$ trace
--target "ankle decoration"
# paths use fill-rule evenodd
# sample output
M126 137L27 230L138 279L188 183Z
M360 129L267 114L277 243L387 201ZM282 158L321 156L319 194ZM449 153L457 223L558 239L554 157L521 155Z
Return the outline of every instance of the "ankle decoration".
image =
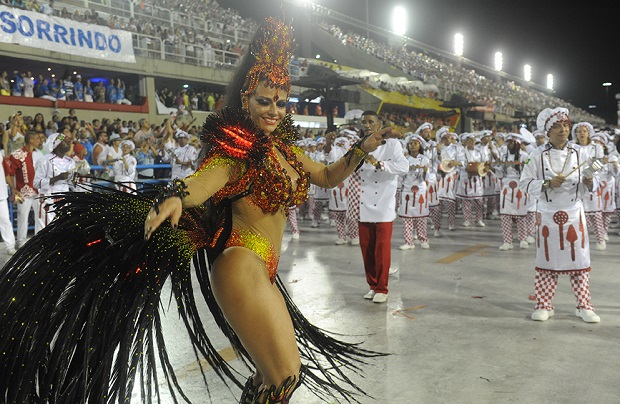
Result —
M264 387L259 391L258 396L255 402L257 404L274 404L279 403L284 404L288 404L290 398L298 385L296 376L290 376L278 386L273 385L268 387Z

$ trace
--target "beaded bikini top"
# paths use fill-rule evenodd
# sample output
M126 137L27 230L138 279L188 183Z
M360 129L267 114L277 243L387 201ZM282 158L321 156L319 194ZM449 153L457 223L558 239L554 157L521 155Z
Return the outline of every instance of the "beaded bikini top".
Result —
M281 209L301 204L307 199L310 175L303 170L303 165L297 158L297 154L304 151L291 144L298 134L289 115L282 121L272 136L268 136L253 123L247 114L235 109L226 108L219 112L208 117L203 127L202 141L211 147L196 174L214 165L229 165L235 171L232 180L212 197L216 204L225 198L232 198L236 199L249 195L251 201L266 213L275 213ZM279 162L276 149L281 153L288 163L299 175L296 188L293 189L292 181L286 170Z

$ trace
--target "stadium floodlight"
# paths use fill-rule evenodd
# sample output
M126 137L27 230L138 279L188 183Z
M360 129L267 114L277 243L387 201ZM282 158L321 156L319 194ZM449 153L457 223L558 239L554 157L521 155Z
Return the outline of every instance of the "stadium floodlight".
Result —
M524 65L524 77L525 81L530 82L531 80L531 67L529 64L525 64L527 65Z
M464 38L462 34L458 33L454 35L454 44L455 54L460 57L463 56L464 44Z
M554 80L553 75L551 74L547 74L547 86L546 84L547 89L552 90L553 90Z
M502 71L503 67L503 56L501 52L497 52L495 53L494 62L495 70L498 71Z
M407 14L405 8L401 6L396 6L393 11L392 18L392 30L396 35L403 36L407 31Z

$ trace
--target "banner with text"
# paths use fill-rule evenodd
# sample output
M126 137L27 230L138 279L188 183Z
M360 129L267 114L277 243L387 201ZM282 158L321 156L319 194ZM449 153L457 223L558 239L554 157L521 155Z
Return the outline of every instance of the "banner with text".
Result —
M83 23L35 12L0 6L0 42L10 43L57 52L105 60L132 63L136 62L134 52L131 31L114 30L104 26Z

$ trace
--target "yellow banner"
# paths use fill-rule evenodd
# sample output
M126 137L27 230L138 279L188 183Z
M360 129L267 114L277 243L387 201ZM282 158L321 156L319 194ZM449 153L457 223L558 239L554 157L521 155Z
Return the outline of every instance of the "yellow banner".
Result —
M382 100L382 104L391 104L404 106L419 109L427 109L439 111L449 111L453 109L439 106L444 101L414 96L410 96L396 92L388 92L383 90L371 88L362 88L367 92Z

